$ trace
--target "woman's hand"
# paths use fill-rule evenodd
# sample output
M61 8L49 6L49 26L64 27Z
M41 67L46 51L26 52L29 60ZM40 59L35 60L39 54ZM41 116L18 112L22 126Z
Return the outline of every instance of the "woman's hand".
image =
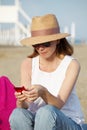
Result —
M19 102L22 102L27 99L26 98L21 92L15 92L15 96Z
M28 104L26 102L26 97L20 92L15 92L15 96L17 99L17 103L16 101L17 107L24 108L28 108Z
M27 90L29 91L24 91L22 92L24 96L25 98L26 96L26 100L29 102L32 102L36 100L37 98L41 96L42 91L43 93L43 88L45 88L40 85L32 85L34 86L30 86L32 87Z

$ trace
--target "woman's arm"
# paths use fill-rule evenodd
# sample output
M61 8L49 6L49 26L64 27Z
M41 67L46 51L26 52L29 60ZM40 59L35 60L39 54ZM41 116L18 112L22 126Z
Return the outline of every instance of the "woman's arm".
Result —
M78 60L72 60L67 70L66 75L60 90L58 96L56 97L54 96L50 93L49 92L44 86L38 85L33 85L29 90L29 92L24 92L24 93L31 101L35 100L39 97L42 97L44 101L48 104L54 105L55 106L59 109L61 109L66 102L73 88L75 83L76 83L79 73L80 69L80 66L78 62L76 61Z
M31 77L31 65L32 59L31 58L27 58L22 62L21 67L21 86L24 86L27 90L31 85L31 79L30 81ZM23 94L15 92L17 93L15 93L17 100L17 107L19 107L28 108L29 104L30 103L26 102L26 98Z
M46 101L44 102L47 102L47 104L50 104L55 106L59 108L60 110L66 102L73 88L75 83L76 83L80 70L80 66L77 60L72 60L67 70L66 75L60 90L58 96L59 97L52 96L45 88L43 92L45 92L42 94L42 98Z
M30 85L31 87L31 71L32 59L31 58L27 58L22 62L21 67L21 85L25 87L25 88L29 88Z

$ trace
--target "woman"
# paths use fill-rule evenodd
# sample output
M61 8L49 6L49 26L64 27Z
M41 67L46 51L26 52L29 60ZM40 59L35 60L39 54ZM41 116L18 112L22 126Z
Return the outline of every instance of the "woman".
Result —
M32 19L31 30L31 37L25 39L21 41L22 44L27 46L31 45L34 49L33 53L24 60L21 67L21 86L25 86L26 90L22 91L22 93L15 92L15 95L17 99L17 108L13 112L10 117L10 121L11 129L14 130L80 130L82 129L82 125L84 122L84 118L81 109L80 105L79 100L76 94L75 85L80 71L80 67L79 63L76 59L72 57L73 51L73 49L66 39L66 37L70 35L66 33L60 33L60 30L58 22L55 15L51 14L47 14L47 15L35 17Z

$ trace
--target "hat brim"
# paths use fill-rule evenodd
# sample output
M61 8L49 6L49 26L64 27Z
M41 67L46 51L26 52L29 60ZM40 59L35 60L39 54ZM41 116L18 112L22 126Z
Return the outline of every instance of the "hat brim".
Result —
M70 36L70 34L66 33L58 33L60 34L48 35L44 36L30 37L24 39L20 41L22 45L28 46L32 45L39 44L50 41L52 41L64 38L68 36Z

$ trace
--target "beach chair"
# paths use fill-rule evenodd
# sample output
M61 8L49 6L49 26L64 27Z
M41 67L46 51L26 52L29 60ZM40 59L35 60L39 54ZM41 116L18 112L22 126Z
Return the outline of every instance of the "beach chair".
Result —
M0 130L10 130L9 117L11 113L16 106L16 99L14 95L14 90L15 92L14 87L14 86L9 79L5 76L1 76L0 79Z

